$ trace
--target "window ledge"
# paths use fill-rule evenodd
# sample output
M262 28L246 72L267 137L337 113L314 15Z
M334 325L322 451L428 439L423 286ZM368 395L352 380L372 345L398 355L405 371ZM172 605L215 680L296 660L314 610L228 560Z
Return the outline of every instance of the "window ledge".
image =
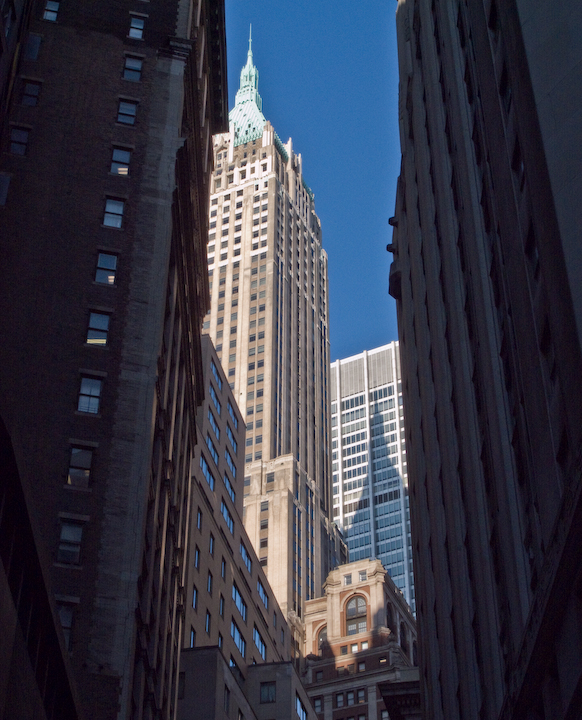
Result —
M74 570L81 571L84 569L82 565L64 563L54 562L53 565L55 567L65 569L70 569Z

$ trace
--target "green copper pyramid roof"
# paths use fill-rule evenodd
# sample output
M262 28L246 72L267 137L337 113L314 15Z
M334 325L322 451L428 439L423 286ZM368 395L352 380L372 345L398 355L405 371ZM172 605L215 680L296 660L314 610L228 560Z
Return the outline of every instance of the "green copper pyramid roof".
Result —
M253 65L252 44L251 33L249 39L249 46L246 64L241 71L239 89L236 95L235 106L229 113L230 128L234 136L234 147L261 137L266 120L262 112L262 100L258 92L258 69Z

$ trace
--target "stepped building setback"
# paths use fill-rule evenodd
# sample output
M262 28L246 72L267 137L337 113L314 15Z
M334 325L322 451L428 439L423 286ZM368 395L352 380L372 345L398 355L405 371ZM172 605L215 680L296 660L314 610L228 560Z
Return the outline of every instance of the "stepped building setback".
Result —
M280 605L294 630L294 652L297 657L302 640L301 619L304 601L319 595L327 572L345 558L345 547L329 519L331 501L329 353L327 256L322 246L320 221L314 211L314 195L303 178L302 158L293 151L291 139L284 145L262 113L262 101L258 91L258 77L249 40L247 61L241 72L235 107L230 112L230 132L215 136L213 148L215 163L209 207L209 232L208 259L212 306L204 322L205 331L210 335L246 423L244 524Z
M407 447L422 694L426 714L435 720L575 720L582 706L582 654L580 650L582 579L582 254L580 210L582 191L582 13L577 0L549 3L516 0L399 0L397 10L400 128L402 160L393 226L390 292L397 300Z

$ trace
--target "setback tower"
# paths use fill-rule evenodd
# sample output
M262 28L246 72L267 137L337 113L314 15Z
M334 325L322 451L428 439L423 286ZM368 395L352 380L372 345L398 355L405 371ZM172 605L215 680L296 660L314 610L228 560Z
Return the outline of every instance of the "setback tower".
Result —
M302 176L302 157L293 151L291 139L284 145L262 112L262 101L258 91L258 76L249 42L247 61L241 72L235 106L230 113L230 132L214 137L215 166L210 203L208 258L212 307L203 325L211 336L247 426L245 457L245 526L284 613L301 617L303 601L319 595L327 572L338 562L332 547L340 547L328 519L331 495L329 445L329 361L327 256L322 246L320 221L314 210L314 195Z

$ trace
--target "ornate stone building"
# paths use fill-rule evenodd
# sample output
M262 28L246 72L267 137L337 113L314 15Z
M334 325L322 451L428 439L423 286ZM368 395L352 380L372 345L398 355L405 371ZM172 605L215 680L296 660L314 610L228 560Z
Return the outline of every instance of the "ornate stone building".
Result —
M400 717L420 719L420 700L418 684L416 625L408 605L379 560L365 559L339 566L328 575L324 596L307 602L305 610L305 647L306 666L303 680L319 720L394 720ZM389 717L387 706L378 688L380 682L387 687L384 692L392 704ZM392 685L398 688L399 698L393 697ZM398 715L405 708L405 715Z

